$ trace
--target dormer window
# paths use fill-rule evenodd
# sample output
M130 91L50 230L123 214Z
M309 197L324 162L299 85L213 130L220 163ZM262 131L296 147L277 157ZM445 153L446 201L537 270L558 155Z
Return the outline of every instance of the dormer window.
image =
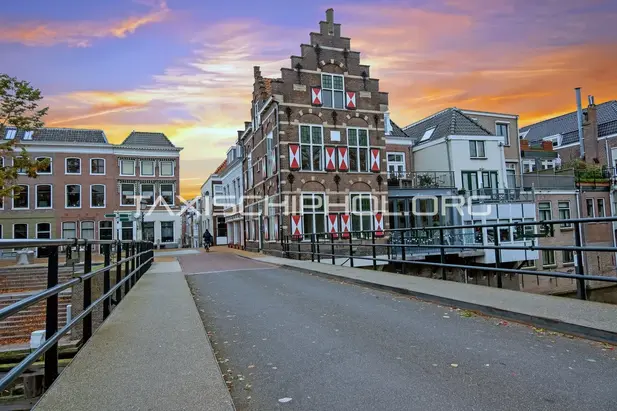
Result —
M433 127L426 130L420 141L423 142L429 140L431 137L436 128L437 127Z
M344 109L344 78L342 75L322 74L322 89L323 107L339 109Z
M15 138L17 131L16 129L7 129L6 132L5 139L9 140L13 140Z
M24 135L23 140L32 140L33 131L26 131Z
M561 146L562 141L562 137L559 133L559 135L555 135L543 138L543 141L550 141L553 143L553 147L557 147Z

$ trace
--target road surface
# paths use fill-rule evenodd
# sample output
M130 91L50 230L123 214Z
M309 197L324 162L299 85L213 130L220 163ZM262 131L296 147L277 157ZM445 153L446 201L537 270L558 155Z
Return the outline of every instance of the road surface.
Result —
M230 383L232 396L238 410L449 410L617 410L617 352L602 344L560 335L421 301L408 297L343 283L256 262L226 253L211 252L193 256L181 256L180 260L201 315L226 378Z

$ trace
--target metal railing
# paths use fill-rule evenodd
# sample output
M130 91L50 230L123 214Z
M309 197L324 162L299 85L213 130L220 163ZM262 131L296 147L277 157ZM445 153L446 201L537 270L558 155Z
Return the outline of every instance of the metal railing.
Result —
M47 259L47 288L43 291L31 295L0 310L0 321L20 312L37 303L46 301L45 318L45 341L8 372L0 381L0 391L4 390L44 354L44 389L49 388L58 375L58 341L71 330L78 322L82 320L82 344L92 336L93 329L92 314L93 309L102 303L104 320L111 314L112 305L117 305L122 299L122 286L125 296L150 267L154 258L152 242L74 239L58 240L0 240L0 249L37 247L46 249ZM63 327L59 329L59 293L78 284L83 284L83 311L73 318ZM66 251L67 262L71 257L72 247L83 247L84 255L83 274L59 285L59 258L61 247ZM92 245L100 245L104 258L103 267L92 270ZM103 294L92 302L92 278L103 274ZM115 268L115 286L111 286L111 270ZM112 253L115 253L115 262L112 263ZM122 253L123 249L125 253L123 258Z
M526 202L533 202L533 192L529 191L525 191L519 188L507 189L479 188L481 189L465 191L463 195L473 196L477 198L472 198L472 203L503 203Z
M545 189L552 189L573 190L576 188L575 177L573 174L559 173L550 174L546 173L533 173L526 173L522 175L522 184L523 188L528 189L542 190Z
M394 229L377 232L368 230L309 234L298 236L285 235L282 239L283 255L290 258L302 259L302 256L309 256L312 261L330 261L335 266L337 258L343 259L353 268L355 260L367 260L372 262L373 270L380 263L400 265L402 274L406 274L409 265L441 267L441 279L446 280L446 268L456 268L496 273L498 289L503 287L502 274L521 274L546 277L566 278L576 280L578 299L587 299L586 281L598 281L617 284L617 277L612 277L585 273L584 252L600 252L617 253L617 247L595 246L582 246L582 225L590 223L608 223L617 222L617 217L604 217L604 218L532 221L493 224ZM555 251L569 251L574 253L575 274L546 270L540 271L518 268L503 267L501 253L505 250L536 251L550 250ZM462 249L470 250L495 250L495 264L474 265L446 263L446 253ZM575 246L539 246L533 240L554 235L554 228L563 224L568 224L574 228ZM439 262L407 259L409 248L435 250L439 257ZM505 228L520 240L504 242L500 240L501 236L500 228ZM419 241L400 241L400 238L430 238L430 244ZM488 234L486 245L482 237L478 237L477 230L483 233L485 228ZM370 254L358 255L357 248L369 248ZM386 249L387 257L377 257L377 251ZM454 244L447 240L449 236L453 236ZM463 244L456 244L457 239Z
M454 172L446 171L432 171L398 172L390 171L387 176L388 180L388 187L395 188L420 189L449 188L455 188L454 176Z

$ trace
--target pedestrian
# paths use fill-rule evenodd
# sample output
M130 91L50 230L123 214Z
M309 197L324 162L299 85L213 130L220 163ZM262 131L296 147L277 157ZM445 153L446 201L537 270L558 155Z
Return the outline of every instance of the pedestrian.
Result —
M206 251L209 251L210 246L212 243L212 236L208 229L207 228L205 232L203 235L204 244Z

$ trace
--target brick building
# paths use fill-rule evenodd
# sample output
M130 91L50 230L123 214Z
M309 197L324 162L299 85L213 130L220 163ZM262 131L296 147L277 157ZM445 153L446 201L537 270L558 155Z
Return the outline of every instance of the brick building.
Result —
M251 122L245 123L245 129L239 132L239 142L244 148L245 213L246 247L271 252L280 251L280 236L293 235L297 238L310 239L310 234L337 231L362 231L386 228L383 215L386 192L384 114L388 108L388 94L379 90L379 80L371 78L369 66L361 64L359 52L351 50L351 40L341 36L341 25L334 22L333 10L329 9L318 33L310 33L310 44L302 44L300 56L292 56L290 67L281 69L281 78L263 78L259 67L255 67Z

